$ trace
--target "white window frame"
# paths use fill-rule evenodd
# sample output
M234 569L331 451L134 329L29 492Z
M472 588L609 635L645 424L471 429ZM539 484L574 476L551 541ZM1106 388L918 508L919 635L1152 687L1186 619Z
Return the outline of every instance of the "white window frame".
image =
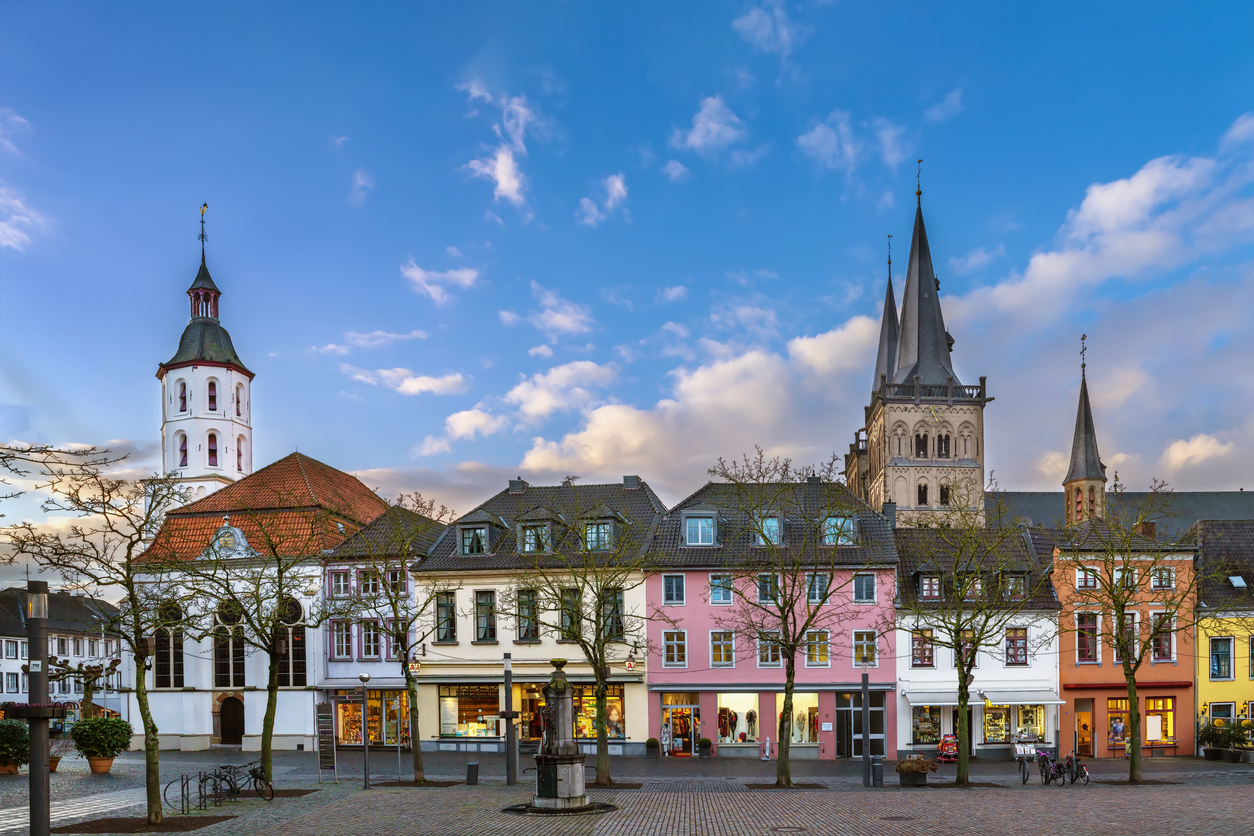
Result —
M5 676L6 682L6 693L16 694L20 693L19 688L19 676L18 672L6 672Z
M1098 570L1090 567L1081 566L1076 568L1076 573L1075 588L1078 590L1096 590L1100 588L1100 575ZM1086 585L1082 582L1084 578L1091 578L1093 583Z
M1207 645L1207 659L1208 681L1217 682L1235 681L1235 673L1236 664L1235 651L1235 636L1210 636ZM1214 677L1211 673L1211 660L1212 656L1211 647L1214 641L1227 641L1229 644L1230 652L1229 656L1230 660L1231 675L1228 677Z
M684 517L684 546L708 547L717 545L717 521L715 515L706 515L693 514ZM705 521L709 523L710 542L701 542L701 531L698 525L698 536L697 541L693 541L690 536L691 532L689 526L692 521Z
M520 528L520 542L522 547L520 551L527 554L546 554L551 552L549 525L543 524L525 523ZM532 532L537 533L535 547L531 549L528 537Z
M5 640L5 658L10 659L18 659L18 653L19 645L17 640Z
M688 668L687 656L687 630L664 630L662 634L663 641L662 654L663 668ZM681 648L684 658L683 662L677 662L667 661L671 647Z
M825 518L823 524L822 546L852 546L857 545L857 520L855 516L832 515ZM840 521L847 521L847 526L841 525Z
M833 578L831 572L810 572L805 574L807 594L807 603L812 606L819 606L830 603L831 597ZM816 597L815 592L815 581L820 578L826 579L825 589L820 597Z
M1115 613L1111 613L1112 629L1112 656L1114 663L1118 664L1122 663L1117 644L1120 626ZM1138 609L1124 614L1132 616L1132 624L1133 632L1137 639L1139 646L1139 634L1141 618L1141 613Z
M605 552L613 549L614 526L610 520L592 520L584 523L584 547L586 551Z
M777 516L764 516L755 519L756 524L753 534L753 545L763 547L778 547L782 544L783 530L781 518ZM767 524L773 520L775 526L774 535L775 541L769 543L763 535L767 532Z
M777 640L768 639L763 640L762 636L778 636L780 631L760 631L756 640L757 652L757 668L773 669L782 668L782 648ZM763 661L763 647L774 648L774 654L768 653L768 661ZM775 660L769 659L773 654Z
M663 587L663 606L686 606L686 575L681 573L670 573L663 575L662 579ZM668 593L667 580L678 578L680 597L676 600L667 600Z
M780 577L772 573L758 573L755 577L756 597L758 604L775 604L779 602L780 588ZM762 596L762 580L767 578L772 578L772 589L774 593L774 598Z
M878 599L878 578L875 572L859 572L854 574L852 581L852 588L851 593L853 603L859 605L873 605L877 603ZM870 600L860 599L857 597L858 589L858 578L871 578L872 590L872 595Z
M1154 651L1153 641L1151 644L1149 658L1150 664L1168 664L1177 662L1177 646L1175 625L1176 619L1171 616L1168 620L1168 636L1170 644L1170 653L1168 658L1157 658ZM1151 630L1156 617L1163 615L1168 615L1167 610L1149 610ZM1236 656L1236 649L1234 640L1233 655L1233 671L1235 680Z
M352 585L351 574L349 570L334 570L329 572L329 588L331 597L338 598L349 597L352 593ZM343 588L337 589L337 581L343 582L338 585Z
M1103 622L1102 614L1098 611L1080 610L1073 613L1073 626L1075 630L1076 639L1073 650L1076 665L1091 665L1100 666L1102 662L1103 636L1101 626ZM1081 614L1095 616L1095 642L1096 658L1091 660L1081 659L1079 655L1080 637L1078 618Z
M806 630L805 641L805 657L804 668L830 668L832 655L829 630ZM811 647L822 648L825 662L811 662ZM812 636L818 637L818 641L811 641Z
M1117 567L1113 569L1113 577L1114 585L1120 588L1133 591L1139 589L1139 585L1140 579L1138 573L1138 567L1133 566L1129 567ZM1132 585L1128 586L1124 582L1125 573L1130 575L1132 579Z
M382 659L384 635L383 627L380 621L376 619L364 619L358 623L359 629L358 643L360 660L380 661ZM372 654L367 653L367 640L368 628L372 628L376 647L376 652Z
M352 661L354 654L353 631L351 622L346 620L334 620L330 622L331 628L331 661ZM343 635L345 640L347 652L341 653L339 643L340 634L337 628L343 628Z
M857 660L858 642L858 634L870 633L874 638L871 645L874 655L874 659L872 663L868 665L868 668L878 668L880 663L880 657L878 645L878 641L880 637L879 631L872 629L856 629L851 631L850 635L852 652L851 653L851 662L854 670L862 670L862 664Z
M709 656L711 668L735 668L736 664L735 635L734 631L728 630L716 630L709 631ZM730 662L716 662L714 653L715 637L716 634L729 636L726 642L726 646L730 648L729 652L731 660Z
M1157 566L1150 569L1150 587L1151 591L1171 591L1176 588L1175 579L1175 568L1168 566ZM1169 581L1169 585L1165 586L1158 585L1158 578L1161 573L1166 573Z
M98 639L91 639L88 643L88 655L92 658L99 658L99 645L100 643Z
M729 606L734 603L734 594L733 590L734 578L732 574L728 573L710 573L709 578L709 603L713 606ZM726 595L726 600L716 600L715 593L716 589ZM726 584L715 583L717 578L722 578L726 579Z

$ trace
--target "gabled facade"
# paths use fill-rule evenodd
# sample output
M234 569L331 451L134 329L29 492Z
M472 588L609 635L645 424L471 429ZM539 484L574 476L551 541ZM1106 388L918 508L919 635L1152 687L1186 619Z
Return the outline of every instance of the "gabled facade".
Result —
M1254 711L1254 554L1254 520L1199 520L1182 539L1196 545L1201 579L1199 586L1196 667L1198 712L1203 722L1210 719L1221 725L1238 718L1250 719Z

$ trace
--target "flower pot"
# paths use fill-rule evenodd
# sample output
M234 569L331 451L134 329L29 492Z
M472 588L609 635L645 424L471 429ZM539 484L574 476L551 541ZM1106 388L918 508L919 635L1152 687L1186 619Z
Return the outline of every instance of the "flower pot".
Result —
M1203 749L1204 759L1208 761L1218 761L1223 759L1223 754L1224 750L1216 748L1207 747Z
M17 774L19 771L19 764L13 763L0 763L0 774Z
M60 756L49 756L49 769L50 773L55 773L60 760Z
M903 772L899 774L901 786L925 786L927 783L927 772Z
M1247 763L1254 763L1254 749L1247 749L1242 750L1242 762Z
M1224 761L1228 763L1237 763L1241 762L1242 756L1242 750L1227 749L1222 751Z
M646 750L646 757L653 759L659 758L659 754L660 750L656 747L647 747Z
M92 757L87 758L89 764L90 770L93 774L109 774L114 758Z
M699 746L699 759L710 759L712 746Z

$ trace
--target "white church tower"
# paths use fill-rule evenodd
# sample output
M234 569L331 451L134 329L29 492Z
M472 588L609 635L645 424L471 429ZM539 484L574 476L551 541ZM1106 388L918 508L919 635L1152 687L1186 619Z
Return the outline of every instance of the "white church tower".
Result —
M196 277L187 292L192 315L173 358L159 366L157 376L162 384L162 472L174 475L198 499L252 473L250 390L254 374L245 367L233 348L230 336L219 320L219 292L207 269L204 250L204 212L207 205L201 208L202 261Z

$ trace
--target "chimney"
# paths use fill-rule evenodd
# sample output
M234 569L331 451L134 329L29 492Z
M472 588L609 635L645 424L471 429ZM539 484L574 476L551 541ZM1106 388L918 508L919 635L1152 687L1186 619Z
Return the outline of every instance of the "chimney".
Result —
M1156 540L1156 521L1147 521L1139 522L1135 529L1135 533L1140 536L1152 540Z
M640 488L640 477L637 475L625 475L623 478L623 485L625 490L635 490Z
M523 494L530 485L519 476L517 479L509 480L509 493L514 494Z
M881 509L881 513L888 521L891 528L896 528L896 506L895 502L884 502Z
M811 475L806 478L806 482L809 484L821 484L823 481L821 477L816 475ZM853 445L851 445L851 450L853 449Z

